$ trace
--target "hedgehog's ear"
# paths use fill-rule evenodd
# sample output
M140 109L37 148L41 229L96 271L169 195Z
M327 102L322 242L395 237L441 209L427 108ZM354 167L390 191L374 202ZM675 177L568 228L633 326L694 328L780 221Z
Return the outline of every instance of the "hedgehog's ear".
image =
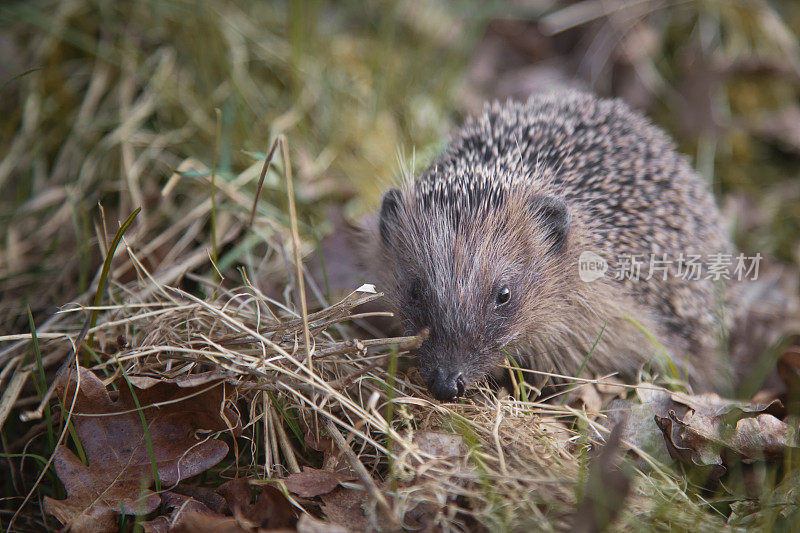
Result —
M397 219L398 213L402 200L400 189L393 188L384 193L379 215L379 230L381 238L387 246L391 237L391 230Z
M531 199L529 205L531 211L537 221L548 233L547 238L551 244L550 253L557 253L561 251L566 244L570 223L570 216L568 208L565 202L560 198L548 195L534 195Z

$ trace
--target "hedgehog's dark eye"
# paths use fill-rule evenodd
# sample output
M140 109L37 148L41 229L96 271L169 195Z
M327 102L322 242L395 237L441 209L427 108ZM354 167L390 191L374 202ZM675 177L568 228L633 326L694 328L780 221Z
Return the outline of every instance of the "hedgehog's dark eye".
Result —
M507 303L510 299L510 291L508 287L502 287L498 292L496 298L496 306L498 307L503 305Z

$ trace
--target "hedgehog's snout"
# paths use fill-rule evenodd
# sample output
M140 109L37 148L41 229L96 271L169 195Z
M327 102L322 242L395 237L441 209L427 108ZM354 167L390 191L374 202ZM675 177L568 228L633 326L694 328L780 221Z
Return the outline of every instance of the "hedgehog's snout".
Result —
M464 394L465 386L463 375L460 371L449 371L443 368L437 368L432 375L429 381L428 386L430 392L438 401L451 401Z

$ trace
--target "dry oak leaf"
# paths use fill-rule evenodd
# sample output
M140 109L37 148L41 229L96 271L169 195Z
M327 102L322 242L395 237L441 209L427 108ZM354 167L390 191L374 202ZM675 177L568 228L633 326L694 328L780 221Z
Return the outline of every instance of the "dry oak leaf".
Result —
M695 464L700 466L719 465L739 458L746 463L762 460L772 461L781 458L786 449L797 448L798 444L793 431L788 424L768 414L759 414L754 417L744 417L731 423L724 422L721 416L713 417L694 411L689 411L681 420L671 412L669 418L673 424L669 424L662 418L656 418L657 422L664 432L667 443L686 451L679 457L685 461L689 459Z
M297 533L349 533L349 529L347 527L323 521L304 513L299 520L297 526Z
M721 457L707 456L703 458L697 455L693 449L688 446L678 434L680 430L680 426L679 421L674 412L670 411L666 417L654 416L655 423L663 434L664 442L670 457L685 464L690 464L703 472L706 480L710 482L715 482L726 472L726 468L722 463Z
M322 510L325 515L332 523L345 526L351 531L356 532L366 531L369 525L369 521L364 511L364 505L366 501L366 493L362 490L343 487L339 487L334 490L321 496L323 502Z
M246 478L235 478L216 488L216 492L225 498L228 509L239 524L245 524L252 528L265 528L271 530L285 528L292 530L297 525L297 517L295 509L289 501L279 489L271 485L252 481Z
M764 404L729 400L712 393L694 395L672 391L650 384L641 384L635 388L640 404L630 400L614 400L608 406L606 412L608 417L606 425L610 428L621 422L625 422L624 440L654 455L662 461L668 460L667 454L675 459L701 466L713 467L718 474L722 459L717 448L735 448L734 441L725 444L725 440L734 436L734 429L745 419L763 415L764 411L774 408L779 402ZM736 438L747 438L746 432Z
M355 476L346 472L339 472L320 470L304 466L303 471L291 474L283 481L289 491L303 498L309 498L329 493L338 487L341 481L349 481L355 479Z
M781 457L786 449L797 447L798 443L789 425L764 411L780 403L756 404L724 399L715 394L690 395L682 393L671 393L672 400L689 408L681 416L671 409L666 415L656 414L654 420L663 433L664 439L671 456L685 463L709 469L710 479L719 478L726 470L725 465L740 460L747 463L759 460L774 460Z
M170 533L286 533L296 533L295 528L259 528L240 518L225 516L224 517L197 512L187 513L185 518L170 531Z
M72 404L80 375L80 383L72 419L89 464L85 465L65 446L57 446L54 457L55 471L67 490L67 500L55 500L45 497L44 509L73 531L115 531L115 514L147 514L156 509L160 502L160 497L149 489L153 481L152 467L141 418L126 380L117 381L118 399L113 399L101 381L89 369L79 368L79 374L72 370L68 379L60 382L56 389L64 407ZM195 435L198 430L220 431L229 427L219 413L226 412L225 418L238 427L238 419L232 411L223 410L224 389L222 381L191 387L180 387L173 383L152 384L149 388L135 390L148 427L160 480L166 488L211 468L227 454L228 444L214 439L203 440Z
M142 522L141 525L146 533L166 533L175 529L184 524L188 515L197 513L213 518L224 518L223 516L215 512L202 503L189 496L167 491L161 494L161 503L162 509L170 511L169 516L165 515L159 516L149 521Z
M675 402L668 390L646 383L636 387L636 395L640 403L632 399L614 399L606 407L605 411L607 418L604 425L610 430L619 424L623 424L622 440L631 446L645 451L663 462L669 462L670 454L663 435L654 421L654 416L666 417L671 410L677 412L681 415L686 412L687 408Z

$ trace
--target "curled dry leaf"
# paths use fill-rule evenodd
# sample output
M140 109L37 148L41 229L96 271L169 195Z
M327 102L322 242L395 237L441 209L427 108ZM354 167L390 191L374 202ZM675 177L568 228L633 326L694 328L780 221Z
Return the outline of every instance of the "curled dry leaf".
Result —
M702 466L722 465L739 458L744 462L749 463L759 460L771 461L781 458L787 449L797 447L797 440L788 424L768 414L742 418L732 423L725 421L722 416L711 417L696 411L690 411L680 420L671 412L668 421L657 417L656 420L663 432L668 444L681 451L678 458Z
M143 425L130 389L124 380L118 381L118 398L113 400L103 384L91 371L80 367L80 385L75 402L73 421L90 466L84 465L73 452L63 445L56 448L54 462L55 470L67 490L67 500L56 500L46 497L44 503L45 510L74 531L111 531L116 529L115 514L148 514L159 505L160 497L149 489L154 480L152 466ZM198 430L221 431L232 425L238 428L239 422L234 413L223 410L224 392L221 382L211 382L200 386L179 387L172 383L160 383L135 391L147 424L159 478L166 487L176 484L181 480L199 474L215 465L227 454L228 446L222 441L210 439L203 440L195 436ZM70 407L78 382L74 369L65 384L61 382L56 390L65 406Z
M714 393L708 393L696 395L692 395L678 392L671 393L672 399L698 413L711 417L724 417L731 414L734 420L749 413L760 413L768 409L774 404L779 403L777 399L767 404L763 404L725 399Z
M720 468L739 458L745 462L763 459L770 460L780 457L788 447L795 447L796 443L787 424L764 411L780 404L777 400L767 404L757 404L724 399L715 394L690 395L682 393L672 393L672 399L690 408L682 417L676 416L674 412L670 412L667 420L656 415L656 421L664 435L671 452L679 451L678 458L702 467L713 467L713 475L721 475Z
M656 424L663 434L666 448L669 454L669 456L685 464L690 464L702 470L704 478L709 481L716 481L726 472L726 468L722 464L721 458L716 458L712 456L707 456L703 458L697 456L692 448L685 444L677 434L679 430L679 426L677 418L672 410L667 417L661 417L657 415L654 418Z
M607 414L609 428L625 421L624 440L654 455L663 461L669 457L705 471L706 479L715 480L725 473L726 466L735 461L752 462L758 460L774 460L780 458L787 449L797 447L797 440L788 424L765 412L780 407L780 402L750 403L725 399L713 393L695 395L673 392L650 385L637 387L640 404L625 400L615 400L609 406Z
M626 400L615 400L608 407L608 422L611 427L624 419L626 423L623 438L634 446L645 450L664 460L669 456L682 462L706 469L710 478L720 477L725 471L724 465L728 457L739 457L748 462L758 459L770 459L780 456L787 447L796 445L791 439L787 424L764 412L781 404L776 401L765 403L750 403L725 399L711 393L696 395L669 391L655 386L648 385L637 387L637 395L642 403L636 404Z
M304 467L301 471L290 475L283 481L289 491L301 497L306 498L314 497L331 492L338 487L341 481L349 481L355 479L354 475L343 472L336 472Z

